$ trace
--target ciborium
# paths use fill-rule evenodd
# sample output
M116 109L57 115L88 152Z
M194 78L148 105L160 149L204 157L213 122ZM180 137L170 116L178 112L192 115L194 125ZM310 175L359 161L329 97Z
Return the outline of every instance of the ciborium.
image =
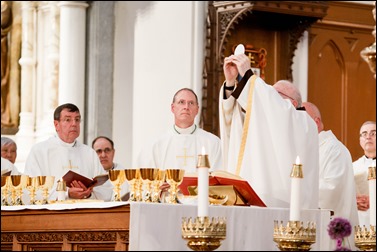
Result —
M39 182L39 187L42 191L42 199L41 204L48 204L49 192L54 184L55 178L54 176L37 176Z
M226 221L225 217L214 218L214 216L211 221L208 217L196 217L194 221L190 218L188 220L183 216L182 223L182 238L187 240L187 246L191 249L195 251L211 251L215 250L221 246L221 242L226 238Z
M121 185L125 182L125 170L109 170L109 179L111 183L112 183L114 187L113 189L114 193L114 197L113 201L122 201L121 198L120 194L121 188L120 189Z
M1 204L2 206L6 206L10 205L8 201L9 191L11 182L10 180L10 176L1 176L1 189L2 197Z
M26 188L28 189L30 197L30 201L29 203L30 205L34 205L36 204L36 200L35 199L36 197L36 193L40 186L38 177L28 177Z
M143 182L144 188L144 193L142 198L143 200L143 202L152 202L152 184L157 178L159 169L157 168L140 168L140 177Z
M165 181L165 177L166 171L164 170L159 169L157 177L155 181L153 181L152 186L152 202L158 203L156 202L161 202L160 198L161 190L160 188L161 186Z
M311 245L316 242L316 227L314 222L308 222L306 227L303 226L303 222L297 221L289 221L285 227L281 221L280 225L276 219L274 222L274 228L273 241L277 243L277 247L278 247L280 251L308 251L311 249Z
M25 187L26 188L28 177L27 175L12 175L10 176L11 194L11 205L24 205L23 201L22 200L22 191Z
M129 184L130 194L128 201L133 202L137 201L141 201L141 194L139 189L140 187L140 169L125 169L125 178Z
M168 190L169 195L166 197L167 203L171 203L174 204L179 203L178 194L178 186L182 183L185 171L186 170L180 169L167 169L166 172L166 181L170 186L170 188Z

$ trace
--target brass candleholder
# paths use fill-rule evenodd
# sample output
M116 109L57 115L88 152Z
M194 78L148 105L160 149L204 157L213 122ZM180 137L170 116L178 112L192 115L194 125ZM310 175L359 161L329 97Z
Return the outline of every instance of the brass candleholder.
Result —
M355 246L361 250L362 251L376 251L376 226L370 225L370 229L368 230L367 231L367 227L363 226L364 227L356 226L355 227Z
M209 160L208 155L205 155L201 154L203 155L198 155L198 161L197 165L198 169L200 167L204 167L208 168L210 167L210 163Z
M196 217L194 223L190 217L187 222L187 219L183 216L182 223L182 238L187 240L187 246L191 249L195 251L211 251L215 250L221 246L221 241L226 238L226 221L225 217L217 219L213 217L211 221L208 217Z
M277 219L274 222L274 230L273 239L280 251L309 251L311 248L311 244L315 243L316 237L316 227L314 222L308 222L307 227L303 227L303 223L299 221L289 221L286 227L284 226L282 221L279 226Z

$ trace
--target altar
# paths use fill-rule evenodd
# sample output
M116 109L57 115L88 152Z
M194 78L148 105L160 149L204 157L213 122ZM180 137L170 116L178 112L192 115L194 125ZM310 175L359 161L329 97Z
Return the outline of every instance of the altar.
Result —
M187 241L183 240L181 236L181 226L183 217L190 217L195 218L197 215L197 207L194 205L185 205L139 203L135 204L131 204L130 221L130 243L129 250L134 251L168 251L191 251L187 246ZM282 221L286 225L289 218L289 209L277 208L270 208L250 206L219 206L209 205L209 217L226 217L226 237L221 246L215 251L279 251L273 239L274 220ZM314 221L316 224L316 243L312 245L312 251L327 251L331 250L330 239L327 233L327 226L330 221L331 210L302 210L301 216L303 222Z
M155 251L166 250L190 251L181 235L182 217L193 218L197 217L197 207L193 205L146 203L137 202L129 204L125 202L92 202L94 203L70 204L57 204L33 206L1 206L1 251L60 250L69 250L73 251L84 250L101 251L108 250ZM274 220L279 220L286 224L289 218L289 209L239 206L211 206L209 208L209 217L226 217L226 238L216 251L237 250L266 250L279 251L273 239L273 230ZM301 210L302 222L314 221L316 225L316 243L312 245L312 250L319 250L326 251L331 250L329 237L327 233L327 226L330 221L330 210Z

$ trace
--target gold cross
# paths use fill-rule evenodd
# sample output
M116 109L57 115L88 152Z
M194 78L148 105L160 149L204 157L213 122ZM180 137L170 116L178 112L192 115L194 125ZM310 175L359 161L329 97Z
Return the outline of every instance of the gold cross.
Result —
M187 158L194 158L194 156L187 156L186 154L187 150L188 149L184 148L184 155L182 156L176 156L176 158L184 158L184 161L183 166L186 166L186 162Z
M67 168L71 170L71 169L78 168L78 166L72 166L72 163L70 159L69 162L69 166L64 167L63 165L63 168Z

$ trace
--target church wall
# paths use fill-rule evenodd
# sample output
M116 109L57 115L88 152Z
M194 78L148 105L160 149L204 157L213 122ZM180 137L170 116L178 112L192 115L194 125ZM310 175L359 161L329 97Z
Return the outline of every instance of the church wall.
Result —
M201 94L201 84L204 40L205 2L146 2L117 2L115 14L114 79L114 107L113 136L116 146L116 160L126 167L132 167L142 147L152 139L160 135L173 125L173 116L170 110L170 105L174 94L179 88L188 87L194 89L199 96L199 101Z

